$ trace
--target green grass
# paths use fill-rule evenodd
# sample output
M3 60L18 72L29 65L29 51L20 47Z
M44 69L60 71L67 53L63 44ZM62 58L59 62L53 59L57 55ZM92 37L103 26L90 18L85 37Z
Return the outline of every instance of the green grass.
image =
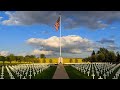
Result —
M57 67L55 66L50 66L50 67L41 73L36 75L36 76L31 79L52 79L53 76Z
M89 77L85 74L81 73L77 70L71 66L65 66L66 72L67 72L70 79L92 79L92 77Z
M4 78L6 79L10 79L9 73L8 73L6 68L4 67L5 68L4 71ZM2 68L0 66L0 75L1 75ZM1 77L2 76L0 76L0 77Z
M117 67L113 72L113 73L109 75L108 79L112 79L113 77L120 68L120 67Z

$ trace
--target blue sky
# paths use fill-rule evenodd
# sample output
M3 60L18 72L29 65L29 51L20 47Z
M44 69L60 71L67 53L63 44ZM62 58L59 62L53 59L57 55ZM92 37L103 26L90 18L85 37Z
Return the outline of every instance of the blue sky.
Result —
M52 57L58 57L59 55L59 46L56 46L60 43L58 42L59 36L59 31L55 31L54 24L58 17L59 12L55 11L33 11L29 12L25 11L24 12L20 11L11 12L7 11L8 12L0 12L0 52L2 55L6 55L10 53L12 53L16 55L24 55L31 54L38 55L44 52L47 56ZM98 50L99 47L105 47L111 50L116 51L120 51L120 29L119 31L120 25L120 12L116 11L115 13L104 11L105 12L97 11L91 11L87 12L87 11L83 12L79 11L73 12L75 11L68 12L66 11L62 12L62 22L61 20L62 26L62 39L63 43L62 53L63 57L86 57L90 55L93 49L94 50Z

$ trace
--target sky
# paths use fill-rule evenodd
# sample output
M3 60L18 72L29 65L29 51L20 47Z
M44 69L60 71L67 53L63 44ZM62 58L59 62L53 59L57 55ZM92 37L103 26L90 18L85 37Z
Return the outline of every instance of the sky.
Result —
M61 16L61 39L62 53L62 57L78 57L82 58L90 56L93 50L97 51L101 47L103 47L115 52L120 51L120 29L119 31L120 25L120 11L1 11L0 14L0 54L5 56L11 54L11 53L15 55L24 55L22 56L29 55L34 55L39 56L40 54L44 54L48 57L59 57L59 36L60 30L56 31L54 25L60 14Z

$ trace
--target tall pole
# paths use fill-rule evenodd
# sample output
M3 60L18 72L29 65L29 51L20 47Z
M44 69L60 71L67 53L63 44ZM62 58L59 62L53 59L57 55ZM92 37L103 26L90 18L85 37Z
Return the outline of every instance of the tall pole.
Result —
M60 58L61 56L61 14L60 16ZM61 57L60 60L61 62Z

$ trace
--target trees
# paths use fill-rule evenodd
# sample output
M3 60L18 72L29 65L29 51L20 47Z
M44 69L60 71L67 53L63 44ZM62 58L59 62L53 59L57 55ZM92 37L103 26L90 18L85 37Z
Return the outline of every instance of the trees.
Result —
M13 55L15 54L11 54L7 56L7 62L8 60L11 64L11 62L16 60L15 56Z
M16 60L17 61L21 63L21 61L25 60L24 59L24 57L22 56L15 56Z
M29 58L30 62L35 62L36 59L34 58L36 58L35 55L30 55Z
M109 53L108 60L109 58L109 62L116 62L116 56L114 52L110 51Z
M40 62L39 58L35 57L35 55L26 55L25 57L23 56L16 56L13 54L11 54L5 57L4 56L0 56L0 61L3 61L3 65L5 61L11 62L10 63L10 65L12 61L20 62L21 64L22 61L26 62L30 62L28 63L33 62L35 63L36 61L37 63ZM45 56L44 56L43 60L44 58L43 62L46 63ZM51 61L50 60L50 62L51 62Z
M45 58L45 54L40 54L40 58Z
M50 58L49 63L52 63L52 59L51 60Z
M39 63L40 61L38 57L35 57L33 60L34 63Z
M6 57L4 56L0 56L0 61L4 62L3 63L3 66L5 61L6 61Z
M26 61L24 62L29 62L30 64L30 56L28 55L26 55L24 59Z
M120 61L120 56L119 52L116 52L116 56L117 54L116 58L116 62L119 63Z
M94 56L91 56L91 62L96 62L97 60L96 55L92 55Z
M70 58L69 62L72 63L74 61Z
M46 61L44 57L43 59L43 63L46 63Z
M26 55L24 59L24 61L28 62L31 63L29 62L34 62L36 60L35 57L36 59L35 55Z
M103 53L99 53L97 56L97 61L99 62L103 62L105 59L105 55Z
M120 55L117 51L116 55L113 51L110 51L104 48L101 48L97 51L96 55L94 49L90 57L86 58L83 59L83 61L97 62L120 62Z
M24 57L23 56L19 56L19 62L21 63L24 59Z
M91 56L95 55L95 52L94 49L91 55Z
M76 57L75 62L76 63L78 63L78 59Z

